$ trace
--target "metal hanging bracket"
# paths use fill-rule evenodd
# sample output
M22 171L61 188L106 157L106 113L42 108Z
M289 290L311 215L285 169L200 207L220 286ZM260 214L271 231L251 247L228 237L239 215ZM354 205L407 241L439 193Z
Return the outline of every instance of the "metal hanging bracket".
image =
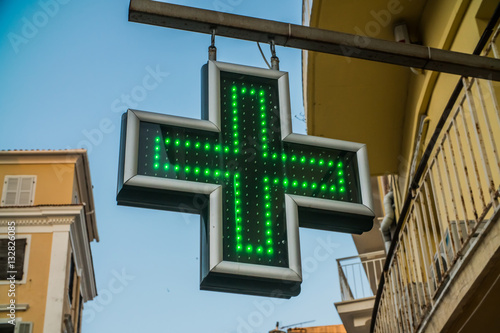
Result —
M216 28L212 29L211 40L211 44L208 49L208 56L209 60L216 61L217 59L217 49L215 46L215 38Z
M270 45L272 57L271 58L271 68L274 70L278 70L279 72L279 59L276 55L275 47L275 43L274 39L271 39Z

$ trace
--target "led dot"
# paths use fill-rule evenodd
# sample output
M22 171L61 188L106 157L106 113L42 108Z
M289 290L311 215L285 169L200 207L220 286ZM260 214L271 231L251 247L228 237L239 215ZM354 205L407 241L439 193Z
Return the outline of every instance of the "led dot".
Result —
M260 110L261 108L261 111L263 111L265 110L265 106L261 106ZM266 114L261 114L264 115Z
M292 155L291 159L292 161L296 161L297 157L294 155Z
M175 145L178 146L180 145L180 140L178 139L176 140L175 141Z
M342 162L338 162L337 167L339 167L339 168L343 166Z
M269 189L269 186L267 186L263 189L266 191L270 190Z
M270 217L271 215L271 213L270 212L266 212L266 217Z
M272 233L273 232L269 229L267 230L266 231L266 235L271 235Z
M271 226L271 224L272 224L270 220L267 220L266 222L266 226Z
M312 183L311 186L312 190L313 189L317 188L317 184L316 183Z
M241 240L242 237L239 235L235 238L238 240Z
M180 166L179 165L175 165L174 168L175 171L179 171L180 170Z
M230 173L229 172L225 172L225 176L227 179L230 175Z
M305 163L306 162L306 158L304 157L305 156L301 157L301 161L300 159L301 163Z
M186 147L190 147L191 144L190 141L186 141L185 144Z
M246 93L247 89L244 87L243 86L242 91L243 94Z
M270 199L270 196L269 195L265 195L265 199L268 199L266 200Z
M267 131L266 127L265 129L264 127L262 130L262 133L266 133Z
M292 185L293 187L297 187L298 186L298 182L296 180L294 181L293 181Z
M165 164L164 167L165 170L168 170L169 168L169 164Z
M272 158L275 159L277 158L277 154L275 153L273 153Z
M282 154L282 160L285 161L286 161L286 157L287 159L286 154Z
M232 97L233 99L237 99L237 95L235 94L233 94Z
M216 145L214 148L215 151L220 151L221 147L220 145Z
M333 184L330 188L330 191L333 192L336 190L335 184L334 186Z
M267 253L270 255L274 254L273 253L273 249L272 248L268 248Z
M314 164L315 162L315 158L311 158L310 161L311 164Z
M234 143L234 145L239 145L239 141L237 140L235 140Z
M242 249L242 245L237 245L237 249L236 247L237 251L241 251Z
M267 136L263 136L262 139L265 143L267 140Z
M267 151L266 153L265 151L263 154L263 157L267 157L268 155Z
M189 173L191 168L188 166L185 167L185 172L188 173Z
M265 208L270 208L270 203L266 203L265 206Z
M233 86L232 89L233 92L236 92L237 91L237 87L235 86Z
M259 93L260 96L264 96L264 92L265 94L264 90L261 90Z
M235 124L234 126L233 124L233 129L236 130L237 130L238 126Z
M321 190L326 190L327 187L326 184L322 184L321 186Z
M340 179L339 182L341 184L345 183L344 182L344 179Z
M340 191L341 193L345 192L345 188L344 187L340 187Z
M272 239L267 239L266 243L268 244L272 244Z
M195 174L199 174L200 172L200 168L199 167L195 167L194 172Z
M329 161L328 164L328 166L333 166L334 162L333 164L333 161Z
M274 180L274 184L278 184L279 180L280 179L276 178Z
M263 97L261 100L260 98L260 103L264 103L265 101L265 100Z
M264 126L266 125L266 121L265 120L261 122L261 125Z
M256 93L255 89L252 89L250 92L251 95L254 95Z
M239 149L235 149L234 152L236 155L239 151Z
M302 184L302 187L305 188L307 187L307 183L305 180Z
M237 102L233 102L232 105L234 107L238 106L237 105Z
M159 151L160 147L159 146L155 146L155 150L158 151Z
M157 169L159 168L159 163L154 163L154 168Z
M261 113L261 118L265 118L265 113Z
M322 159L320 159L318 163L320 165L324 165L324 160Z
M156 154L155 157L155 159L159 159L160 155L159 157L159 154Z
M264 182L268 182L269 180L269 178L268 177L264 177Z
M237 109L234 109L233 112L233 114L237 114Z
M259 246L256 251L258 252L256 253L263 253L263 247L261 246Z
M210 144L208 143L206 143L204 147L206 149L204 150L209 150L210 148Z
M289 183L288 179L285 178L283 181L283 185L286 187L287 187Z
M341 169L339 172L338 170L338 175L341 176L343 175L343 171Z
M253 248L252 245L248 245L246 248L246 251L249 253L251 253Z
M238 121L238 117L236 115L233 119L233 121L236 121L234 122Z
M155 140L156 142L160 142L160 137L156 137Z
M225 153L229 152L229 147L224 147L224 152L227 152Z
M263 146L263 149L267 149L268 147L267 143L266 145L265 143Z
M199 148L201 144L199 143L201 142L196 142L195 144L195 148Z
M170 144L170 140L171 142L170 138L166 138L165 141L165 142L167 145Z

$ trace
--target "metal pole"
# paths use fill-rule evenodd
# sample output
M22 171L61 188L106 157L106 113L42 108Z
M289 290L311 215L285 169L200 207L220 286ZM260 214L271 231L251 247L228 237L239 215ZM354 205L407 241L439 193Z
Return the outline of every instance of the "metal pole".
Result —
M221 36L266 43L273 39L277 45L344 56L392 64L454 74L500 81L500 60L481 56L443 50L417 45L401 43L309 27L250 17L148 0L131 0L129 11L129 21L209 34L212 34L213 29L217 29L217 35Z

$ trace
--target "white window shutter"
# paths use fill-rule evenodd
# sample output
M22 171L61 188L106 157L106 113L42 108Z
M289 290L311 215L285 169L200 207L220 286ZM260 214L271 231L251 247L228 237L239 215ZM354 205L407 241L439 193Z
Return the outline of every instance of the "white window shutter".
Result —
M2 197L1 206L25 206L34 204L34 197L36 181L36 176L5 176Z
M33 322L17 322L15 327L15 333L32 333Z

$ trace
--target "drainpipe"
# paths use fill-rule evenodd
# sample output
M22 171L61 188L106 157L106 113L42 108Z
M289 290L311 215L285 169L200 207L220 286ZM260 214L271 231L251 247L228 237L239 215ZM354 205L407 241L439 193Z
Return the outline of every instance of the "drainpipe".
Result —
M393 204L394 200L392 190L385 195L383 200L385 215L381 224L380 229L385 243L386 253L388 253L391 243L391 235L390 228L394 220L395 215L394 213Z

